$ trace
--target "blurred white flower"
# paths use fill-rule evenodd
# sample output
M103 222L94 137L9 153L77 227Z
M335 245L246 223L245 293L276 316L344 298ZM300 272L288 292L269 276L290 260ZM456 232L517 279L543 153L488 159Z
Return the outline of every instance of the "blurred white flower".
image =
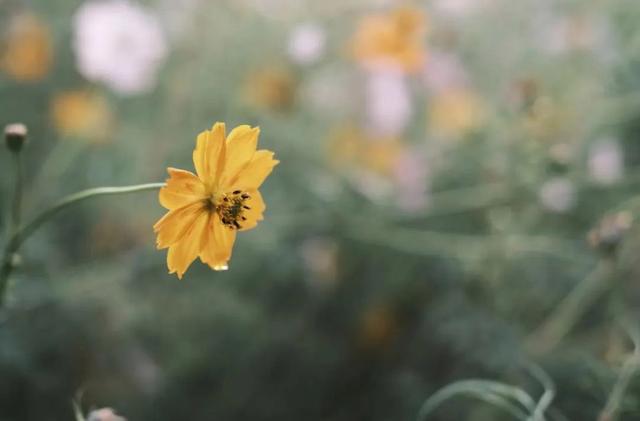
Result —
M493 0L433 0L432 7L435 12L442 15L454 18L462 18L479 10L490 6Z
M540 49L550 54L564 54L572 52L591 52L603 62L608 63L615 59L618 53L616 44L610 23L602 16L587 15L557 16L548 11L542 11L535 19L536 24L532 28L538 41Z
M468 77L462 64L455 54L436 51L432 51L429 56L424 67L423 78L425 84L428 90L433 93L441 93L444 91L467 86L469 83Z
M563 213L568 211L575 205L576 197L575 185L568 179L564 177L555 177L545 182L542 186L539 192L539 200L544 208L552 212Z
M300 64L310 64L317 61L322 55L325 47L326 35L324 30L320 25L312 23L306 23L298 26L293 29L289 37L288 46L288 53L292 60Z
M103 409L94 410L89 413L86 421L126 421L126 419L117 415L111 408L101 408Z
M145 8L127 0L90 0L82 5L76 12L73 21L74 38L73 47L79 72L89 80L103 83L119 94L128 95L137 94L149 91L155 86L158 68L167 56L166 40L157 18Z
M593 145L590 149L588 159L588 170L591 177L598 183L604 185L612 184L620 180L623 174L623 153L618 142L614 139L603 139Z
M412 112L412 107L410 93L405 79L401 71L387 69L368 73L366 84L366 108L368 129L377 136L395 136L401 134L409 122Z

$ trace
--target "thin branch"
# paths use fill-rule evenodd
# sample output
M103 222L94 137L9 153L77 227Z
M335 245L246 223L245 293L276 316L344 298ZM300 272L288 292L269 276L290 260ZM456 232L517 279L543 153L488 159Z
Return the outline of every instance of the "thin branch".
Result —
M623 366L617 381L614 386L610 394L606 404L597 421L617 421L620 409L625 393L631 380L637 373L640 369L640 333L637 328L633 328L627 324L625 324L626 329L634 344L634 351L625 362Z
M16 229L11 235L4 251L2 262L0 269L0 309L3 304L8 280L14 268L13 258L15 254L26 239L42 225L62 210L70 206L94 197L110 195L116 195L134 193L149 190L156 190L164 186L164 183L150 183L137 185L120 187L101 187L84 190L67 196L63 198L39 214L30 222L24 226Z
M556 347L560 342L571 330L591 305L595 301L609 289L609 282L616 265L611 259L603 259L589 275L584 279L557 305L555 309L540 326L526 339L526 346L535 353L545 353Z

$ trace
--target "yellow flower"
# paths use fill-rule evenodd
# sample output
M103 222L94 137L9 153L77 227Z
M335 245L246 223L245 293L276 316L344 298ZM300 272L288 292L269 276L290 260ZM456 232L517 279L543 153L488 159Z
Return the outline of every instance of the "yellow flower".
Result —
M278 111L287 111L292 107L296 94L296 82L294 76L287 68L279 66L267 66L249 74L244 86L245 97L250 105L260 108L268 109Z
M402 140L396 137L386 136L378 137L369 135L359 128L352 126L345 126L334 131L329 135L327 153L330 162L338 167L353 169L355 167L361 168L381 176L391 176L400 157L406 148Z
M2 68L9 76L19 81L37 81L43 78L49 71L52 61L52 54L51 37L48 27L36 16L29 14L21 14L13 18L6 34L4 42L5 47L0 60Z
M424 37L426 30L426 17L422 11L414 8L406 7L397 9L386 14L376 14L367 16L362 19L354 36L352 43L353 56L359 61L366 65L373 64L393 64L408 72L418 71L422 66L425 56L425 42Z
M51 118L54 125L58 132L63 136L73 138L81 138L97 143L104 142L108 137L109 130L112 126L113 117L109 104L105 98L98 94L83 90L74 90L58 94L53 98L51 106Z
M180 279L197 256L214 270L227 270L237 232L254 228L263 217L265 205L258 189L278 161L273 158L273 152L266 150L256 150L260 128L242 125L235 128L226 136L224 123L217 122L210 131L199 133L193 159L197 175L185 170L168 168L169 178L165 187L160 190L159 199L161 205L169 210L154 226L158 249L168 248L167 261L169 273L176 273Z
M453 138L465 135L482 124L484 120L484 108L482 103L478 97L472 92L462 89L452 89L436 96L429 105L428 113L428 117L430 128L437 134Z

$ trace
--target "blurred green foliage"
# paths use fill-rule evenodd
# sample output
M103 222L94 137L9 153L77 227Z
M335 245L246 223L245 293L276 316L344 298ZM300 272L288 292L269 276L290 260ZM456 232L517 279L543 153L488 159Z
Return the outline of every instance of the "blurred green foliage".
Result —
M92 186L133 184L164 180L166 167L190 168L195 136L216 121L261 126L260 146L274 151L281 162L262 189L268 208L260 227L239 236L228 272L215 272L196 262L181 282L166 273L165 252L155 251L152 225L163 213L154 192L96 199L64 212L27 242L0 321L0 420L72 420L71 400L81 392L84 409L111 406L130 420L312 420L334 421L416 419L423 402L443 386L462 379L489 379L520 387L537 400L544 390L522 363L536 363L552 380L557 392L546 420L596 420L610 397L634 345L622 325L638 322L640 236L635 226L621 232L614 247L603 254L586 239L605 215L623 210L638 217L640 98L638 70L640 4L632 1L457 1L457 12L437 1L413 3L427 14L425 73L403 76L410 91L411 118L398 137L404 152L425 154L421 207L405 208L394 192L399 188L395 172L380 174L360 161L340 161L341 142L330 148L336 129L355 126L366 132L367 70L349 55L349 42L362 16L394 6L381 1L294 2L285 0L188 1L181 10L170 1L148 0L143 5L160 16L170 51L151 92L129 96L116 94L102 83L91 83L77 71L73 48L73 15L82 2L74 0L0 3L0 20L6 28L14 15L26 7L50 28L54 64L42 80L24 83L0 73L0 123L27 123L25 214L28 218L62 195ZM464 86L478 101L482 116L472 128L448 137L435 134L433 114L440 98L425 81L439 53L456 56L465 72ZM86 90L105 99L110 112L109 128L97 141L89 134L68 136L51 120L53 98L70 90ZM557 345L537 353L531 336L601 262L612 262L603 288L581 307L576 323ZM292 29L310 21L325 30L324 54L312 64L300 64L286 51ZM459 397L444 403L430 420L507 420L513 417L495 407ZM623 156L621 177L600 182L589 164L594 145L614 138ZM640 385L632 379L617 407L621 421L640 417ZM12 186L9 152L0 153L0 205L8 209ZM444 118L465 112L445 107Z

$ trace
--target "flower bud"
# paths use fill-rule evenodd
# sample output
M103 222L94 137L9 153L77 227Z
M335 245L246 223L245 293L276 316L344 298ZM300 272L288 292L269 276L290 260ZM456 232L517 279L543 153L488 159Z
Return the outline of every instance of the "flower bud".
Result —
M633 216L627 211L624 211L605 216L597 226L589 232L588 239L590 244L593 249L597 250L606 255L613 255L624 238L626 233L630 230L633 220Z
M24 124L18 123L14 123L6 126L4 131L6 144L9 149L10 150L15 153L19 152L22 148L27 139L27 128Z
M126 421L126 419L117 415L112 408L103 408L96 410L92 411L88 416L87 421Z

